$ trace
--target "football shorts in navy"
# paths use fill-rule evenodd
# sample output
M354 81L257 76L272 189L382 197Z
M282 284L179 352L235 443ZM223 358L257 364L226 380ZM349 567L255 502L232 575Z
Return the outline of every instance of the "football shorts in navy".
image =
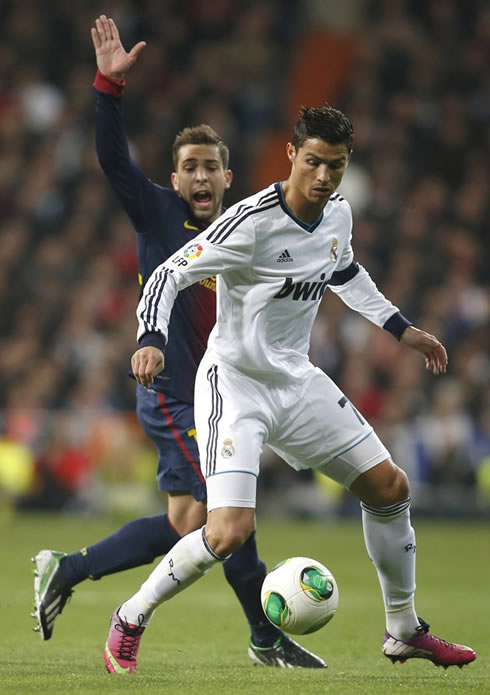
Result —
M194 410L192 405L181 402L169 395L137 385L136 398L136 410L139 421L148 437L153 441L158 453L157 485L159 490L171 492L189 492L197 501L204 501L206 497L206 484L200 468L199 457L194 419Z

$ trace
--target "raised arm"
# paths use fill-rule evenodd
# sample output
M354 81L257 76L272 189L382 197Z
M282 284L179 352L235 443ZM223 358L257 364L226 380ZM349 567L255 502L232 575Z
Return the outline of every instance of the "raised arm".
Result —
M123 123L122 106L121 99L125 85L124 77L135 62L146 45L143 41L136 44L128 54L122 45L117 27L113 20L102 14L96 21L91 33L96 55L98 69L94 84L97 96L96 113L96 145L99 161L104 172L137 231L143 231L146 227L147 206L143 201L155 194L155 186L148 180L130 155Z

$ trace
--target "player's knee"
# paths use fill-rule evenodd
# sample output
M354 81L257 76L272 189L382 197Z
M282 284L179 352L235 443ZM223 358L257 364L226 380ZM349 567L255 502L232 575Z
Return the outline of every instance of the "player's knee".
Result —
M401 501L405 500L409 497L410 493L410 486L408 477L406 473L401 469L397 467L398 473L398 482L397 497L396 501Z
M397 466L393 464L389 473L385 478L384 483L378 492L380 499L379 506L388 506L407 499L410 492L408 478L405 472Z
M208 543L215 553L221 557L226 557L240 549L250 535L250 531L242 525L230 525L229 527L216 530L206 528L206 535Z
M373 506L380 507L388 506L404 500L408 497L410 492L408 479L404 471L396 466L389 458L377 466L369 470L358 478L353 484L350 489L355 494L365 503Z
M238 550L241 548L247 537L237 529L235 530L231 529L220 536L216 542L214 549L217 554L221 557L225 557Z

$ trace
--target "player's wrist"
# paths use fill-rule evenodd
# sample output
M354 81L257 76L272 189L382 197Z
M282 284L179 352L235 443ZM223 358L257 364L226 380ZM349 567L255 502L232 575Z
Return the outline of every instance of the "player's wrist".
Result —
M154 347L158 349L163 353L165 352L166 342L166 337L161 333L156 331L154 332L148 332L143 334L138 341L139 348L148 347Z
M121 73L121 79L119 79L115 76L110 76L103 73L99 70L97 70L93 85L96 90L106 94L118 97L122 96L126 82L123 75Z
M413 325L400 311L398 311L388 319L383 326L383 329L391 333L396 339L400 341L405 330Z

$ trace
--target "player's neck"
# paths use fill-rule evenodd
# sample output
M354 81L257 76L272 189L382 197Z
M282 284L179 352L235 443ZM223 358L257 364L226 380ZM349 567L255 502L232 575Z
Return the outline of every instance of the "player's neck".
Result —
M222 203L219 207L217 212L210 218L200 219L193 216L193 218L196 222L200 230L204 230L208 228L223 212L223 208Z
M298 189L291 186L289 181L284 181L282 186L284 201L295 217L307 224L312 224L316 222L321 215L328 201L328 198L316 204L309 202Z

